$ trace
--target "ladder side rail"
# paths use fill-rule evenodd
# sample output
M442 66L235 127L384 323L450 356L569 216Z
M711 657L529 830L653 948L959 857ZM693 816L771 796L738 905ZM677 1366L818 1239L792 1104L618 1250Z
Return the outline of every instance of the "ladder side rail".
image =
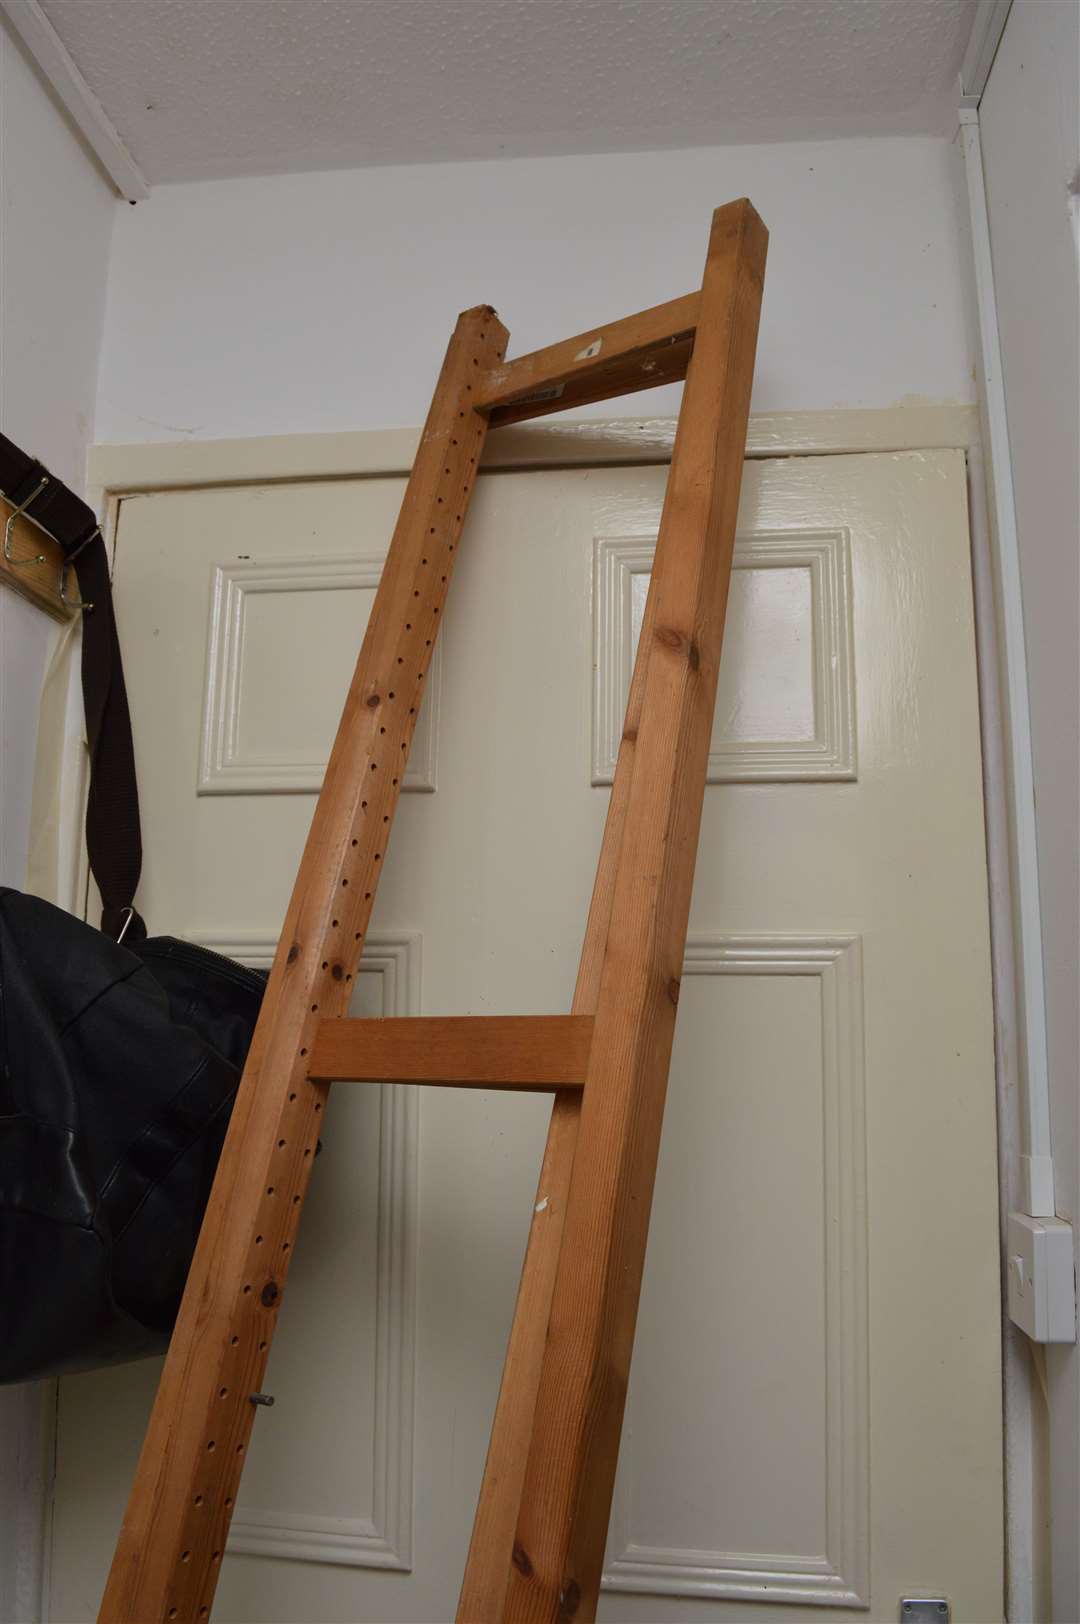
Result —
M479 307L460 316L449 346L387 558L304 852L146 1435L99 1616L103 1624L196 1624L209 1616L255 1410L248 1397L260 1387L310 1173L328 1085L308 1080L306 1056L323 1015L343 1014L349 999L402 778L464 518L487 429L487 419L472 408L476 378L505 354L506 333L490 307Z
M485 1624L502 1619L518 1520L580 1120L582 1093L556 1095L539 1177L529 1233L457 1613L457 1624ZM593 1012L597 1006L615 881L630 790L656 601L647 595L572 1005L574 1012Z
M634 765L612 900L591 1051L503 1618L518 1624L593 1619L597 1604L640 1289L697 848L736 522L767 241L766 230L748 201L716 210L711 232L695 351L687 379L650 591L655 607Z

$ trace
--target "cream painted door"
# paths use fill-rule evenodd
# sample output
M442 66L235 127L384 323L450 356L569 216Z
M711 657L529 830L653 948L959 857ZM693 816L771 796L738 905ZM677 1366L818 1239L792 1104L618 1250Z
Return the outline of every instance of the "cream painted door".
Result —
M967 1624L1001 1617L1002 1523L993 1067L979 747L963 456L935 453L786 460L749 466L647 1273L602 1604L607 1621L844 1619L854 1607L893 1621L902 1594L944 1594ZM545 1099L337 1086L267 1382L277 1404L259 1415L215 1612L220 1621L445 1621L454 1609L546 1122ZM364 1013L556 1012L568 1009L666 471L650 468L488 473L481 480L446 618L439 663L389 851L355 1002ZM133 703L147 845L142 907L152 924L268 964L312 808L313 794L401 495L399 478L160 492L123 501L118 528L117 597ZM62 1383L51 1616L68 1624L93 1617L157 1373L147 1362Z

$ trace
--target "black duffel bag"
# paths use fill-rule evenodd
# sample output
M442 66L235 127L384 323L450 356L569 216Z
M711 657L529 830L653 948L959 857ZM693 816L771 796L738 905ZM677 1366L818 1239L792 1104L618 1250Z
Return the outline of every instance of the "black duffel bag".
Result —
M265 975L173 937L149 938L132 902L141 866L140 828L130 724L104 548L92 511L49 476L49 504L27 507L75 562L81 595L94 603L84 622L83 682L91 772L86 834L90 863L104 903L102 931L37 898L0 887L0 1382L22 1381L144 1356L164 1349L173 1326L263 993ZM15 505L40 485L45 471L0 434L0 490Z
M0 1381L18 1381L137 1357L164 1349L174 1322L264 988L264 975L172 937L146 939L129 949L47 902L8 889L0 892Z

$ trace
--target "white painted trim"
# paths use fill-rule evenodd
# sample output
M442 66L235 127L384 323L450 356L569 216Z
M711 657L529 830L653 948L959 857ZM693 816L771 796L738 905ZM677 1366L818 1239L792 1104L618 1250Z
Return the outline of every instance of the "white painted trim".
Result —
M977 112L962 107L959 118L971 218L973 269L979 329L980 440L969 451L973 574L984 773L994 993L1000 1208L1003 1242L1008 1210L1023 1209L1044 1217L1054 1211L1040 909L1026 653L1010 451ZM1006 1578L1006 1617L1020 1624L1036 1617L1036 1506L1039 1500L1035 1412L1042 1402L1032 1380L1029 1343L1009 1320L1003 1279L1003 1381ZM1041 1159L1033 1163L1030 1148L1037 1145Z
M631 1523L633 1452L623 1449L602 1585L609 1590L659 1595L839 1607L864 1608L869 1604L870 1566L869 1503L869 1375L864 1044L861 938L847 935L799 936L786 935L738 937L693 935L687 941L682 976L795 976L816 978L820 997L823 1119L822 1136L826 1250L824 1287L826 1338L822 1400L825 1417L825 1554L710 1551L647 1545L633 1538Z
M1011 875L1007 757L992 550L984 453L978 444L967 453L974 606L982 745L986 841L989 884L996 1093L998 1122L999 1216L1002 1244L1002 1289L1001 1293L1006 1551L1006 1617L1013 1624L1030 1624L1035 1616L1034 1526L1035 1466L1032 1385L1028 1342L1009 1318L1004 1248L1007 1214L1022 1204L1021 1148L1023 1144L1015 926L1015 910Z
M47 1615L47 1594L57 1382L43 1381L0 1390L0 1445L5 1469L0 1484L0 1618L7 1624L32 1624Z
M128 445L100 444L89 449L87 468L88 486L100 496L194 486L400 475L410 472L421 430L395 429ZM746 454L751 457L967 447L977 435L977 409L966 404L919 404L885 408L754 414L749 423ZM674 441L675 417L545 422L492 430L481 463L487 470L592 464L657 463L669 460Z
M382 575L385 552L372 554L258 558L215 566L211 596L197 788L197 795L319 793L328 760L302 756L289 759L278 753L269 758L244 752L240 742L247 599L254 594L367 589L374 595ZM432 793L436 790L438 713L441 682L441 644L436 642L409 758L402 780L402 791Z
M414 1482L415 1255L417 1226L418 1086L395 1085L380 1087L378 1254L376 1268L376 1350L373 1406L372 1513L370 1517L330 1517L238 1504L227 1541L230 1552L336 1565L411 1571ZM418 1015L421 1007L421 935L416 932L370 933L362 948L361 973L377 973L383 982L382 1015ZM257 968L270 968L278 940L267 932L199 932L190 936L202 945Z
M978 0L970 34L959 76L961 96L966 105L977 106L985 89L996 54L1011 8L1012 0Z
M130 202L144 201L150 194L149 184L37 0L0 0L0 9L38 67L49 81L61 102L122 196ZM40 199L40 206L47 207L48 199Z
M969 199L981 354L980 391L988 469L989 515L1004 703L1005 773L1010 825L1015 941L1017 1008L1020 1025L1018 1055L1023 1108L1022 1209L1034 1216L1053 1216L1055 1212L1034 787L1022 590L1008 429L990 247L990 239L977 112L961 108L960 140L964 157Z
M707 768L707 783L850 781L857 777L850 541L845 530L754 531L736 538L733 569L806 568L810 574L812 635L809 641L815 729L811 739L714 741ZM635 653L631 599L633 576L650 576L656 540L653 535L595 537L593 597L594 633L591 782L595 787L613 783Z

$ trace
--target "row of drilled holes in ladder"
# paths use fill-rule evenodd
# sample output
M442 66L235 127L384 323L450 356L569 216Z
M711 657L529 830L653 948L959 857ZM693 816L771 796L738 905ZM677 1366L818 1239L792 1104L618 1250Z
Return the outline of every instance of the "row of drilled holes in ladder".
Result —
M445 509L445 520L455 526L462 524L463 512L456 512L450 521L449 482L453 480L453 468L448 465L443 470L444 493L436 495L436 505ZM277 1186L271 1183L266 1188L254 1243L257 1248L264 1244L263 1230L273 1227L266 1204L276 1198ZM234 1447L237 1464L222 1503L222 1509L231 1510L239 1480L245 1448L242 1441ZM218 1398L224 1402L238 1397L238 1389L229 1386L229 1381L238 1382L240 1390L249 1385L240 1379L242 1372L227 1365L224 1370L227 1380L219 1390ZM286 1220L292 1233L281 1244L283 1259L289 1253L295 1236L296 1222L295 1209L301 1205L302 1195L294 1192ZM280 1296L278 1285L271 1279L261 1292L258 1301L260 1306L270 1309L274 1308ZM343 974L341 963L322 960L321 970L329 973L335 981L341 981ZM416 704L408 707L407 729L409 737L401 745L402 753L407 754L409 740L415 727ZM214 1578L222 1555L221 1549L212 1549L207 1578ZM200 1510L205 1507L209 1482L195 1492L193 1505ZM242 1293L241 1312L253 1300L253 1286L245 1282ZM474 454L468 458L464 483L470 482L477 461ZM441 612L446 591L440 590L432 611L436 616ZM268 1351L268 1337L259 1337L256 1350L261 1357ZM168 1608L167 1617L170 1621L178 1619L180 1609L174 1604ZM199 1606L197 1618L207 1618L210 1604L205 1601ZM234 1333L229 1341L232 1349L242 1349L241 1337ZM288 1150L288 1140L283 1136L276 1145L279 1153ZM298 1102L297 1090L291 1090L287 1099L290 1106ZM395 703L398 693L392 689L387 692L386 703ZM323 1100L317 1098L312 1108L316 1115L323 1110ZM207 1443L207 1453L212 1456L218 1447L215 1439ZM306 1162L312 1155L315 1147L309 1145L304 1148L303 1157ZM360 816L364 817L368 810L368 799L361 799ZM429 556L421 556L420 569L431 568ZM192 1558L192 1551L184 1550L180 1561L187 1564ZM439 525L429 526L429 536L437 539ZM343 876L341 887L347 889L353 876ZM363 932L354 932L355 945L363 942ZM447 541L447 555L454 554L455 542ZM406 633L414 631L413 623L407 620L403 625ZM359 834L350 838L353 850L359 846ZM438 587L445 588L448 574L442 573ZM413 587L413 599L421 598L421 587ZM382 814L382 824L388 825L391 817L389 812ZM331 929L340 929L340 919L332 918ZM424 650L430 649L434 638L424 639ZM241 1402L250 1402L250 1393L240 1393ZM311 1007L311 1014L317 1015L320 1007L317 1001ZM364 892L364 903L371 901L372 890ZM370 764L370 771L377 771L380 764L377 760ZM399 779L395 776L390 783L393 790L398 787ZM382 852L374 852L373 863L379 863ZM352 982L352 972L344 972L344 981ZM451 437L451 448L459 445L458 437ZM473 436L479 443L480 427L473 431ZM458 419L465 420L468 412L460 410ZM301 1058L307 1057L307 1046L300 1049ZM385 725L380 725L380 737L388 732ZM424 672L418 671L417 682L423 682ZM402 654L396 662L401 665L406 657ZM466 385L467 392L471 392L471 385ZM473 365L480 363L474 357Z
M443 468L441 483L444 491L436 496L436 505L445 509L443 520L449 523L450 507L457 505L449 500L451 494L448 482L453 481L454 469L448 465ZM401 750L406 757L416 723L417 704L409 706L405 725L406 737L401 744ZM436 592L437 600L432 606L432 614L437 617L443 607L448 574L442 572ZM463 487L467 487L471 482L476 464L476 455L467 457L467 465L462 468ZM342 973L340 964L324 960L321 967L324 972L329 968L333 977L340 980ZM414 600L419 600L428 582L418 575L414 578L422 584L413 587L412 594ZM391 706L397 699L396 690L388 689L385 703ZM471 437L479 444L482 429L478 424L471 432ZM420 558L420 570L428 569L431 560L425 555ZM454 512L453 525L460 525L463 520L463 512ZM368 812L368 799L362 799L360 805L361 817ZM414 632L414 622L405 620L403 629L407 633ZM423 640L425 652L432 647L435 627L432 636ZM429 527L428 536L438 538L438 524ZM469 415L468 410L458 410L458 420L466 420ZM447 555L452 555L455 549L455 542L447 541ZM330 922L333 930L340 929L340 920L334 917ZM350 846L354 849L359 846L359 836L353 835ZM390 824L391 813L382 814L383 826ZM342 888L348 888L351 876L346 876L340 881ZM450 437L450 447L459 447L459 437ZM354 943L360 944L363 939L363 932L357 930ZM376 772L380 764L378 760L370 762L370 771ZM372 900L372 890L366 890L363 899L365 903ZM426 673L422 670L417 672L416 681L421 684ZM379 736L387 734L387 725L379 725ZM376 694L368 703L382 704L382 700ZM397 788L400 780L395 776L391 781L391 789ZM379 863L382 854L376 850L372 863ZM397 656L397 666L405 663L406 655ZM472 366L479 367L480 363L478 357L472 357ZM304 1046L300 1051L301 1057L306 1057L308 1050ZM472 384L466 384L466 393L472 393ZM480 333L481 342L486 339L486 330ZM312 1006L312 1014L318 1013L318 1004ZM350 972L344 977L348 981L353 978ZM464 495L464 490L457 495Z

